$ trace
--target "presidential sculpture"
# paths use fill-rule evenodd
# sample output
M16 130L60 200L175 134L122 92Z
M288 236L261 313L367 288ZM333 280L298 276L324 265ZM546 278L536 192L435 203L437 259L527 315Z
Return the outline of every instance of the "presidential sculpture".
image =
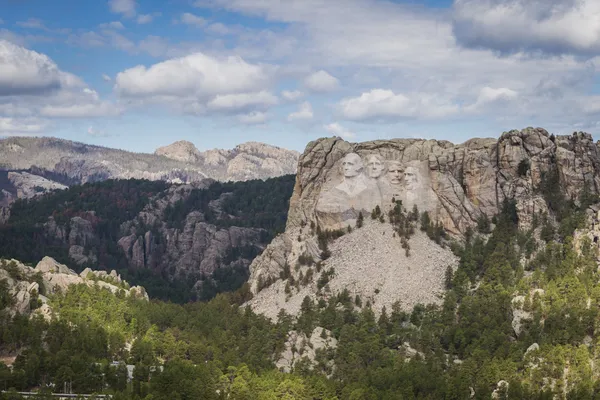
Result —
M429 210L434 206L436 197L431 188L425 167L420 161L411 161L405 164L397 160L385 160L380 154L367 154L363 160L358 153L348 153L339 161L339 174L328 179L316 204L316 213L325 226L336 228L344 227L355 220L360 212L369 213L378 205L385 211L393 207L392 199L401 200L406 208L412 207L416 203L420 210Z

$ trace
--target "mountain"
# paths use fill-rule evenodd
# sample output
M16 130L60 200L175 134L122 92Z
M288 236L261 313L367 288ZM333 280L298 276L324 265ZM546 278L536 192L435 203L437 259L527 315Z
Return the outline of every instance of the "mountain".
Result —
M569 136L555 136L540 128L528 128L523 130L506 132L497 139L472 139L458 146L446 141L407 139L382 140L352 144L340 138L320 139L309 143L300 160L285 233L277 237L251 265L250 285L254 297L249 304L258 312L274 318L281 308L294 315L299 314L304 297L326 299L348 289L352 298L359 297L379 311L399 300L407 311L419 303L441 303L443 296L445 275L457 269L458 260L450 250L450 242L463 239L466 233L482 226L489 231L494 225L492 217L508 207L521 230L529 230L543 215L556 221L573 219L562 199L574 200L598 194L600 189L600 150L588 133L577 132ZM356 229L359 212L365 220L361 229ZM572 232L577 226L573 220L568 229Z
M109 271L115 269L130 281L143 284L151 296L183 302L196 297L205 300L222 291L236 290L247 280L249 263L260 253L275 235L283 231L294 181L293 174L277 178L225 183L209 180L187 184L171 184L161 181L133 180L110 180L71 186L67 189L14 202L4 223L0 222L0 255L36 264L45 256L51 256L79 272L87 267Z
M192 143L183 141L176 142L169 146L158 148L154 154L135 153L49 137L38 138L26 137L12 137L0 140L0 170L20 170L29 173L16 180L11 180L12 185L0 187L6 197L10 194L14 197L18 197L18 192L24 187L33 187L46 188L52 185L39 185L40 178L31 175L37 175L61 184L68 184L94 182L109 179L139 179L160 180L187 183L196 182L206 178L224 181L242 181L256 179L262 179L295 173L298 156L297 152L255 142L241 144L230 150L215 149L200 153ZM36 182L27 182L30 178Z
M82 282L47 296L49 305L59 318L46 318L0 310L0 387L26 391L58 392L69 386L77 393L101 392L122 399L263 399L594 399L600 396L600 202L598 191L597 146L586 133L554 137L542 129L505 132L498 140L477 139L458 146L443 142L393 140L350 144L338 138L311 141L300 161L285 228L252 263L250 284L205 302L193 302L183 305L141 298L101 287L119 273L99 272L98 284ZM270 226L272 235L282 231L286 212L273 220L269 215L277 185L292 186L292 177L280 177L267 182L213 183L204 188L145 181L110 181L79 186L15 203L11 232L0 239L7 249L22 247L21 254L58 251L31 222L50 223L48 209L66 237L85 238L84 220L113 241L123 220L126 233L145 238L148 231L140 222L162 217L158 231L181 236L189 218L198 230L198 217L216 228ZM23 270L8 261L0 262L0 309L7 307L14 297L7 283ZM20 294L44 279L35 273L19 280ZM58 264L58 274L81 279ZM41 262L55 272L55 262L43 257ZM4 397L20 398L12 389ZM456 183L451 193L444 182ZM40 305L30 298L29 309ZM124 364L136 367L131 375Z

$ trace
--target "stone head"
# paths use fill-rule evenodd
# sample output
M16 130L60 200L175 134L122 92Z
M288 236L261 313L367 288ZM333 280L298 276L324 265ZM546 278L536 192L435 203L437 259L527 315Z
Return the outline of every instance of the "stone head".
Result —
M399 161L388 161L387 166L387 173L390 184L394 185L398 185L402 183L404 176L404 168Z
M342 160L341 166L341 170L345 178L346 177L353 177L358 175L362 172L363 164L362 160L358 154L354 153L348 153Z
M407 189L408 190L412 190L416 189L419 183L419 172L417 168L411 166L411 167L406 168L404 175L404 182Z
M367 173L370 178L379 179L385 172L386 168L384 159L380 155L376 154L371 154L366 157L366 165Z

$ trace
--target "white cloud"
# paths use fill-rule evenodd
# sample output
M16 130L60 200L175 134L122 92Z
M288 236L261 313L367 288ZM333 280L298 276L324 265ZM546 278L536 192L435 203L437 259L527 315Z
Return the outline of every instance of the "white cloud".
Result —
M102 74L102 79L106 82L111 82L112 80L112 79L109 75L105 74Z
M600 55L600 2L595 0L454 0L454 19L453 30L459 42L467 46L487 48L506 53L525 51L542 52L552 54Z
M116 116L121 114L122 110L110 103L106 102L95 102L97 103L80 104L45 106L41 108L40 113L43 117L66 118L88 118L99 117Z
M31 94L37 94L57 90L61 87L62 81L64 77L64 73L60 71L54 62L44 54L29 50L4 40L0 40L0 96Z
M255 111L250 113L242 115L239 116L238 119L241 123L249 125L256 125L263 124L267 121L268 117L269 116L265 113L260 111Z
M23 117L32 116L33 112L31 108L27 107L24 105L18 105L10 102L8 103L0 103L0 116L19 117Z
M124 51L133 52L137 49L135 43L126 37L114 31L107 30L103 32L110 42L112 46Z
M475 111L479 110L483 107L491 104L495 104L499 102L507 102L515 99L519 96L517 92L508 88L492 88L487 86L482 88L476 102L469 106L465 107L465 111Z
M336 122L337 123L332 123L325 125L324 126L325 130L335 136L341 136L339 137L350 139L348 138L353 138L357 135L354 133L343 127L338 123Z
M338 79L331 75L327 72L323 70L320 70L314 73L313 73L306 78L304 82L305 86L310 90L316 92L328 92L333 91L337 89L339 85Z
M169 48L169 44L167 40L158 36L150 35L138 43L138 48L154 57L158 57L162 56L166 54Z
M10 119L11 130L16 131L16 126L20 124L24 126L43 126L39 123L31 123L31 118L44 117L58 117L73 118L106 116L119 114L122 110L111 103L101 100L97 92L85 86L84 82L78 77L70 73L59 70L55 63L47 56L4 41L0 41L0 99L4 96L8 101L0 104L0 114L5 116L18 117L30 117L26 120L20 119ZM9 123L5 119L5 126Z
M262 91L257 93L246 93L232 94L218 95L213 99L209 101L207 105L209 109L213 110L231 112L238 112L246 110L250 108L257 108L264 109L277 104L278 100L276 96L266 91Z
M286 100L291 101L295 101L303 97L304 93L300 91L289 91L285 90L281 92L282 97Z
M371 91L363 93L357 97L341 99L339 106L342 115L349 120L363 121L368 120L391 120L401 118L436 118L448 116L456 113L460 110L458 106L438 98L434 95L421 94L410 99L407 95L401 93L397 94L391 90L381 89L372 89Z
M239 57L215 58L202 53L195 53L184 57L172 59L155 64L148 68L141 65L131 68L117 74L115 89L121 96L139 97L166 96L204 98L222 94L230 94L248 92L261 89L270 82L271 70L270 66L250 64Z
M152 22L154 17L152 14L142 14L137 17L136 22L139 24L146 24Z
M119 21L114 21L107 23L103 23L98 26L102 29L112 29L121 30L125 28L123 24Z
M87 134L92 137L109 137L110 135L105 132L105 131L97 129L92 126L89 126L88 130L87 128Z
M289 114L288 119L289 121L300 120L309 120L313 118L313 110L311 105L310 102L306 101L301 104L300 105L298 111Z
M189 25L200 27L205 25L207 21L203 18L190 13L183 13L180 19L182 23Z
M0 135L8 136L15 135L31 135L43 132L47 124L42 121L35 119L16 119L8 117L0 117Z
M217 23L212 23L206 27L206 31L213 34L222 35L227 35L233 33L232 30L222 23L216 22Z
M109 5L111 12L121 14L126 17L130 18L136 16L136 9L137 5L135 0L109 0Z

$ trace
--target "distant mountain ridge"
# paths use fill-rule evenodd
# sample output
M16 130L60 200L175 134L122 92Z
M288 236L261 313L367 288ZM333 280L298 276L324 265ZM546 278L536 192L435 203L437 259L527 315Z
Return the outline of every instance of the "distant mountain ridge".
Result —
M241 144L230 150L217 149L200 152L191 142L181 141L160 148L153 154L131 152L50 137L12 137L0 140L0 170L24 170L36 168L65 176L77 184L112 179L127 179L132 178L187 183L195 182L208 178L223 181L242 181L254 179L263 179L295 173L299 153L297 152L261 143L252 142Z

